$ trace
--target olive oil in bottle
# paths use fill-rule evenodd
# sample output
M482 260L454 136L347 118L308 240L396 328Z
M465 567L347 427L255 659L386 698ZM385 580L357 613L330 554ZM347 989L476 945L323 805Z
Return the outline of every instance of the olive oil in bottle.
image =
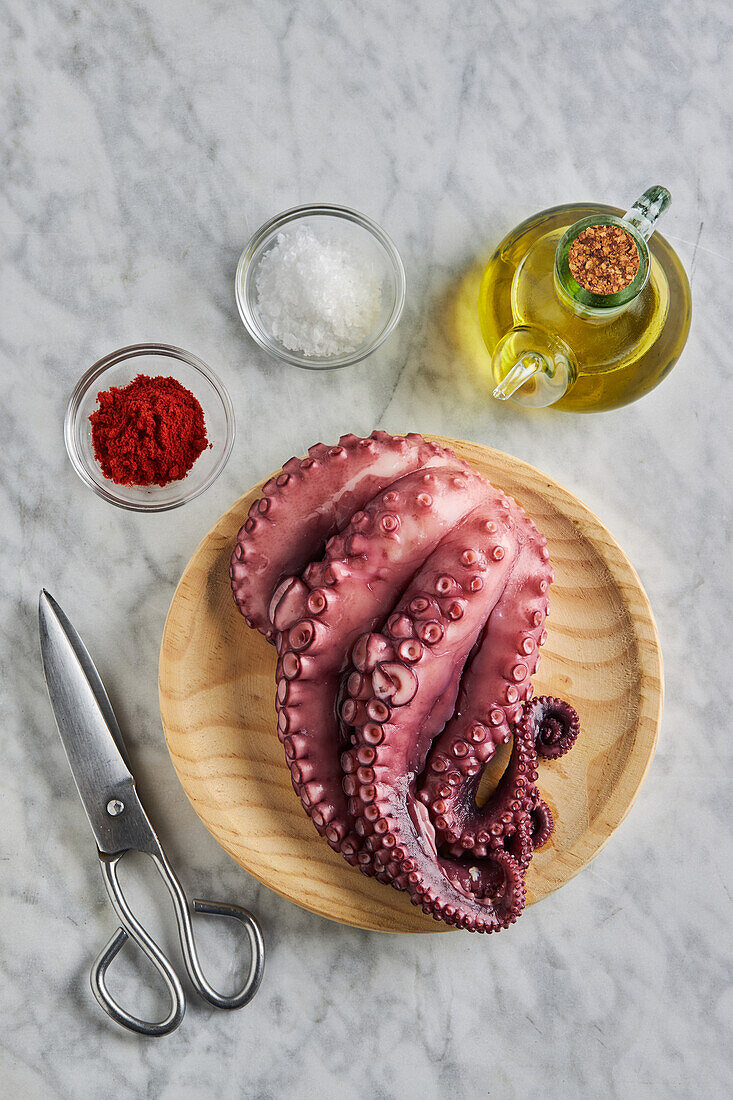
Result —
M491 355L496 397L531 407L554 405L561 409L584 412L612 409L636 400L658 385L675 364L687 339L691 316L690 288L682 263L668 243L653 228L670 201L669 193L661 187L651 187L625 216L616 208L602 205L576 204L556 207L537 214L514 229L499 246L485 270L479 293L479 318L484 341ZM613 247L621 247L619 266Z

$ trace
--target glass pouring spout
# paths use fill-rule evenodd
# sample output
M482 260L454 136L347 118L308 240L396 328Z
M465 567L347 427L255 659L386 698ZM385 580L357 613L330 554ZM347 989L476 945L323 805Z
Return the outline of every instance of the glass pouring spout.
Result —
M535 325L517 325L499 341L492 359L494 378L498 380L492 396L499 400L511 400L524 406L537 408L549 406L560 399L575 379L577 368L572 351L560 338Z
M524 383L546 369L546 361L544 356L531 352L524 355L519 359L493 391L493 396L500 400L509 400Z
M538 324L517 324L505 334L495 347L492 358L492 370L495 382L493 396L499 400L510 400L526 407L546 407L559 401L572 385L583 366L577 359L569 340L579 323L597 324L609 321L622 312L637 298L648 282L651 266L648 241L671 200L670 192L661 186L653 186L643 193L623 217L599 213L574 222L564 233L556 249L552 277L560 311L556 320L557 330L552 332Z

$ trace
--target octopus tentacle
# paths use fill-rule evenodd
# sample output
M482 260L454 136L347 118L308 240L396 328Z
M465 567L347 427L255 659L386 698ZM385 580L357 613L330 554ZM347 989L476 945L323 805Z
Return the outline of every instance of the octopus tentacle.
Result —
M401 438L376 430L365 440L349 435L342 436L337 445L330 447L320 443L310 448L306 459L292 458L263 486L263 495L250 506L248 517L238 534L230 566L230 577L235 600L248 624L261 632L273 643L277 637L269 612L270 600L284 580L301 571L307 563L321 557L325 541L346 524L354 513L395 480L414 470L441 466L464 472L473 472L452 453L414 433Z
M392 617L412 621L415 637L425 644L414 666L399 654L395 636L385 633L370 636L370 646L379 657L359 670L370 683L363 693L367 714L371 703L391 700L390 715L381 722L354 717L353 747L342 755L349 806L384 881L408 890L414 903L448 923L475 931L495 931L515 921L525 903L522 871L516 860L505 850L492 850L486 857L458 860L437 854L436 835L424 806L410 796L443 716L432 713L435 699L444 699L452 679L452 665L463 666L502 593L518 550L514 527L497 532L491 513L478 507L463 523L445 538L413 578ZM360 750L369 751L371 762L366 772L356 766ZM497 867L504 871L504 888L497 891ZM501 556L491 552L498 545L505 551ZM403 777L398 784L389 781L394 774Z
M546 591L553 578L544 539L520 509L516 509L520 548L503 591L484 628L481 641L463 676L456 712L434 744L418 796L425 805L441 841L483 856L488 845L516 831L518 816L525 812L525 795L536 779L535 729L530 719L525 719L522 702L532 694L531 678L539 662L539 649L546 637L544 626L547 609ZM494 755L497 745L508 740L514 730L514 740L510 761L495 791L481 808L477 806L476 795L485 766Z
M522 870L526 871L530 863L534 849L533 840L532 820L530 812L515 815L513 830L506 830L499 841L492 841L492 847L502 846L513 855Z
M543 846L547 843L554 829L554 821L552 813L546 802L542 799L538 788L534 787L530 792L527 807L529 823L531 847L533 851Z
M480 858L501 850L508 852L514 859L523 872L528 868L534 850L533 839L533 821L529 811L524 809L512 814L511 822L502 823L502 828L494 835L489 835L469 848L464 847L462 843L445 843L439 846L440 853L457 858L467 857L471 855Z
M514 855L521 866L526 867L532 847L529 841L530 823L528 815L528 794L537 778L536 765L537 761L532 740L524 735L519 724L515 730L511 755L505 771L495 789L482 807L477 808L475 798L481 773L457 783L454 774L450 775L455 785L443 785L437 792L441 797L431 802L427 799L433 794L421 789L418 796L426 805L440 843L453 854L484 856L488 850L503 846Z
M537 755L548 760L556 760L563 756L573 747L580 729L577 712L565 701L554 697L542 696L533 698L527 705L526 713L532 726Z
M420 660L423 645L404 616L389 617L390 643L372 642L367 631L382 624L404 586L434 547L480 501L493 503L499 494L480 477L439 468L414 471L392 484L354 515L345 529L329 541L323 561L311 564L272 604L272 619L278 630L277 698L278 734L284 745L294 787L319 832L352 863L358 863L368 874L372 869L371 855L364 851L350 814L342 784L340 752L345 746L344 733L339 731L338 716L346 723L386 721L392 706L406 704L417 680L410 667ZM340 676L353 649L354 668L343 693L339 693ZM362 693L367 670L377 697L367 700ZM358 764L362 776L369 774L369 752L361 752Z

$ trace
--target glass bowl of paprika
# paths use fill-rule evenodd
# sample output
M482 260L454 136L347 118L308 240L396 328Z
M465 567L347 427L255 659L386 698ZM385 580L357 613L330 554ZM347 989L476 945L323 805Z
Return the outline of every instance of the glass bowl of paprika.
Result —
M139 344L116 350L94 364L78 382L69 400L64 423L65 443L70 460L79 477L102 498L123 509L156 512L177 508L205 491L222 471L232 451L235 433L234 406L222 384L202 360L181 348L164 344Z

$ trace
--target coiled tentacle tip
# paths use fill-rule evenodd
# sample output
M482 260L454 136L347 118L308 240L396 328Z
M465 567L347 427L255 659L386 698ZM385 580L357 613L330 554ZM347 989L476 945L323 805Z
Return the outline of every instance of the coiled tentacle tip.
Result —
M548 760L556 760L566 754L574 745L580 732L579 716L570 704L559 698L547 696L540 696L530 699L525 705L525 713L532 726L537 755Z

